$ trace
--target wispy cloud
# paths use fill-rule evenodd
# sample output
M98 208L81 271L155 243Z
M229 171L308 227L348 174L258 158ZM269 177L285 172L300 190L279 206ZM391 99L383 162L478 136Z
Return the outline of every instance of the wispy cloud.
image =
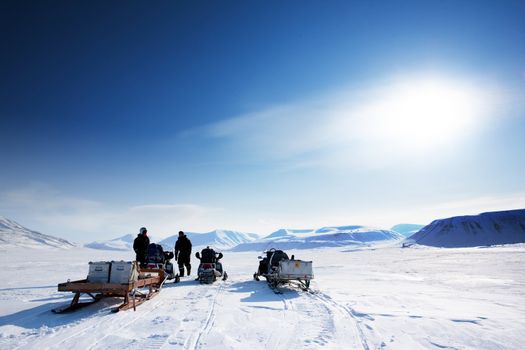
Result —
M63 235L71 239L81 241L90 241L98 239L108 239L120 234L136 232L142 226L147 226L156 237L160 237L190 228L194 230L207 230L215 228L213 218L218 217L222 209L184 203L172 204L148 204L137 206L123 207L67 195L43 184L34 184L27 187L6 192L0 194L0 212L6 216L21 220L21 224L51 234Z
M369 85L344 89L318 98L275 106L217 122L183 133L180 137L189 136L193 139L203 139L213 142L213 149L221 149L223 155L233 161L287 161L287 166L294 162L301 166L332 165L339 166L354 165L375 167L381 163L387 164L402 159L413 159L431 147L437 146L434 151L444 152L447 146L453 145L458 135L465 139L467 134L464 130L473 130L480 126L495 104L501 101L502 94L491 84L440 76L435 74L399 76Z
M33 186L0 194L0 213L14 219L31 228L80 242L114 238L121 234L137 232L141 226L147 226L154 237L161 238L180 230L204 232L217 228L225 228L266 234L280 228L317 228L329 225L361 224L387 228L401 222L427 224L436 219L460 215L474 215L482 212L525 208L525 193L468 197L444 202L402 203L395 207L378 204L372 208L329 208L319 207L312 212L311 208L305 211L287 211L277 210L254 211L249 208L242 212L193 204L150 204L126 207L119 207L99 202L64 195L46 186Z
M401 204L396 208L377 208L356 214L368 222L374 222L378 225L389 226L402 222L409 223L427 224L436 219L458 216L469 215L476 215L484 212L508 210L525 208L525 192L507 194L493 194L489 195L465 197L442 202L430 201L418 204Z

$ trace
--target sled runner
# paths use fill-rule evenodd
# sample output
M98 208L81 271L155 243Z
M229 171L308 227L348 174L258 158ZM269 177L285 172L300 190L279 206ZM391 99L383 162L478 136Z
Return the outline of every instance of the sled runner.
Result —
M265 277L270 287L275 291L279 291L276 289L281 285L289 283L294 283L304 290L308 290L310 286L310 280L314 278L313 274L312 261L295 260L293 254L291 260L284 251L273 248L262 253L266 255L265 257L259 256L260 260L258 270L253 276L255 280L260 281L260 276Z
M125 302L111 311L116 312L133 308L135 311L137 306L157 295L167 278L164 269L138 269L136 262L100 262L96 263L90 263L90 273L85 280L70 281L58 284L58 292L72 292L75 294L69 306L52 310L55 313L61 313L74 311L99 301L105 297L123 297ZM87 295L92 299L88 301L80 301L81 295ZM108 274L104 273L106 269L110 270Z

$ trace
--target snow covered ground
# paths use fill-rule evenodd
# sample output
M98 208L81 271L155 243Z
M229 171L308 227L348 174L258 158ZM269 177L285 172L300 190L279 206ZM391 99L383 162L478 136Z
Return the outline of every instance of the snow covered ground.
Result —
M525 320L525 245L478 248L447 249L426 247L399 248L399 242L368 247L345 247L290 251L298 258L314 261L314 294L286 288L283 294L275 294L262 282L253 281L252 275L258 265L257 252L227 252L223 262L230 277L228 281L201 286L190 277L177 284L168 283L158 296L138 307L136 311L110 313L110 307L118 305L119 300L107 299L70 314L53 314L50 310L69 302L72 294L56 292L56 283L84 278L87 273L88 261L133 259L131 252L102 251L83 248L63 250L1 250L0 255L2 285L0 289L0 349L379 349L522 349Z

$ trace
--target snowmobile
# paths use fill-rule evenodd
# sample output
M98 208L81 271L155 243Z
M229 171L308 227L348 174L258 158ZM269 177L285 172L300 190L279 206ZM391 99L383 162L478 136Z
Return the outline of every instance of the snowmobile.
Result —
M262 253L266 256L265 257L259 256L259 266L257 272L255 272L253 276L255 280L259 281L261 276L265 278L270 288L277 292L277 289L280 285L290 283L296 283L302 289L306 291L310 286L310 281L313 277L312 261L308 261L296 260L293 254L291 260L284 251L273 248Z
M218 262L224 255L216 252L208 246L199 253L197 251L195 255L200 261L197 274L198 275L197 280L202 284L210 284L217 280L218 277L222 277L223 282L228 278L227 272L223 270L222 263Z
M150 243L148 247L147 253L146 266L147 269L163 269L166 275L166 278L169 280L175 279L175 283L179 282L180 278L178 274L175 274L173 265L170 260L174 258L174 253L170 251L164 251L161 245L153 243Z

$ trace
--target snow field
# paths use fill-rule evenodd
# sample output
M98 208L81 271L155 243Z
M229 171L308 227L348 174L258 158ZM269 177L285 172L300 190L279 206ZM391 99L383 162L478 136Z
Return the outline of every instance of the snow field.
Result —
M85 278L89 261L132 259L132 253L100 251L83 248L68 250L8 250L0 252L0 261L5 268L0 272L4 283L0 290L0 349L379 349L520 349L522 345L522 332L525 327L525 244L488 248L443 249L418 247L402 249L392 245L384 244L364 248L334 248L288 251L299 259L313 260L315 277L312 294L293 288L283 288L283 294L275 294L262 282L253 281L252 275L258 266L257 252L225 253L223 264L230 277L227 282L218 281L212 285L201 285L193 280L195 276L183 278L179 284L167 283L159 295L139 306L136 311L109 312L123 300L111 297L73 313L56 315L49 310L68 303L72 297L72 293L57 293L56 284L64 281Z

